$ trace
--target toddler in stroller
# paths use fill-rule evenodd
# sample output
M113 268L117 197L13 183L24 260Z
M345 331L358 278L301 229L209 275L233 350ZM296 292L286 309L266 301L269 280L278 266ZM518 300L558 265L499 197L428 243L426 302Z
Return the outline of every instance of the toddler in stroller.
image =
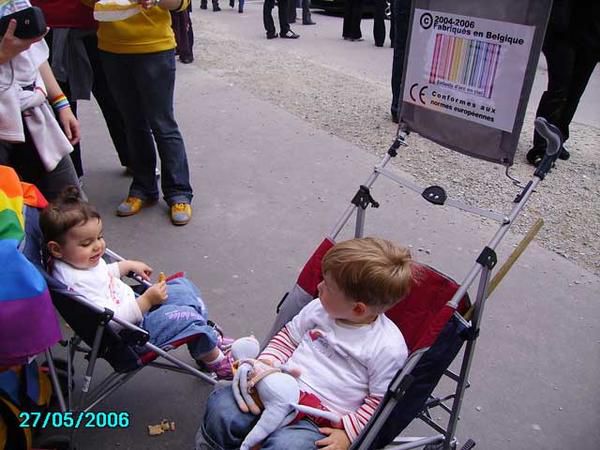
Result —
M342 417L338 424L302 413L296 417L295 412L273 424L273 417L264 412L259 420L247 410L258 412L250 400L235 397L231 388L218 389L209 397L202 426L197 437L197 449L209 448L219 450L233 448L250 448L254 443L245 447L244 436L258 428L275 432L262 434L261 449L289 449L304 450L314 448L347 449L358 436L376 410L396 372L403 366L408 354L407 346L401 332L383 313L406 296L409 292L413 275L413 266L409 251L383 239L361 238L338 243L325 255L322 266L323 280L318 287L319 297L308 304L271 339L258 359L272 365L286 364L288 370L299 369L300 404L331 411Z
M220 379L232 379L232 373L230 361L223 351L231 343L231 339L224 337L220 330L207 321L207 312L196 286L186 278L179 277L167 282L163 280L149 287L137 298L132 288L119 278L132 271L146 281L150 281L152 270L147 264L139 261L125 260L107 264L102 257L106 249L100 215L91 205L81 199L77 188L69 187L62 192L58 199L48 205L40 214L40 226L46 247L50 257L49 269L52 276L89 301L113 311L116 317L140 326L149 332L151 343L160 347L191 335L198 335L198 338L188 343L189 352L199 365L214 373Z

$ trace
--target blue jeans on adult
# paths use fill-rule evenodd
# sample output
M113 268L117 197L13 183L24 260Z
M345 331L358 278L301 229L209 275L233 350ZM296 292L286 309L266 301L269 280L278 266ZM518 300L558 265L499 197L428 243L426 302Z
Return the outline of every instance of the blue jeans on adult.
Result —
M155 173L157 149L161 162L161 186L165 201L170 205L177 203L190 203L193 195L190 181L188 164L183 139L174 116L173 99L175 80L175 54L174 49L160 52L143 54L119 54L101 51L102 64L113 95L124 119L131 158L130 167L133 173L133 179L128 195L146 200L157 200L159 195Z
M225 386L214 391L208 398L203 423L198 431L196 442L196 449L211 448L215 450L229 450L238 449L244 438L258 420L258 416L240 411L235 400L230 386ZM304 450L317 449L315 442L326 437L318 431L318 426L308 419L304 419L279 429L272 433L261 445L261 450Z

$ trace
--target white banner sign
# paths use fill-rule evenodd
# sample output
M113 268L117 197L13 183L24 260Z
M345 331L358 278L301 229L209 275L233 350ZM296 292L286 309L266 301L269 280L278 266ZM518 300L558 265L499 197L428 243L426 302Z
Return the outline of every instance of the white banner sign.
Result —
M535 29L531 26L419 9L415 9L403 95L403 100L421 107L437 111L494 128L512 132Z

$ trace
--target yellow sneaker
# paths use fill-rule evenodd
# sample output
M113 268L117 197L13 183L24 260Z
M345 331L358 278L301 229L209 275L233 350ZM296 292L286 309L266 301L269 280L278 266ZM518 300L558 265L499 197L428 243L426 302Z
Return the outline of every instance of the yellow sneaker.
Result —
M143 200L136 197L128 196L124 201L119 204L116 211L117 216L125 217L137 214L140 210L144 207L150 206L156 203L156 200Z
M176 203L170 206L170 217L173 224L178 226L185 225L191 220L192 214L192 206L188 203Z

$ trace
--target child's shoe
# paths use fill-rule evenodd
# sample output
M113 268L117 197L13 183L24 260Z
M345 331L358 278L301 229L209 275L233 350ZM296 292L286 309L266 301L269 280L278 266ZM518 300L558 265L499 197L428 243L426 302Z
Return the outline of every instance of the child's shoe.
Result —
M233 338L225 336L220 326L211 320L207 320L207 324L213 328L217 335L217 347L221 349L224 353L228 351L235 340Z
M233 369L232 367L233 363L232 358L230 352L226 352L223 359L218 362L214 363L204 363L207 370L214 373L219 380L233 380Z

